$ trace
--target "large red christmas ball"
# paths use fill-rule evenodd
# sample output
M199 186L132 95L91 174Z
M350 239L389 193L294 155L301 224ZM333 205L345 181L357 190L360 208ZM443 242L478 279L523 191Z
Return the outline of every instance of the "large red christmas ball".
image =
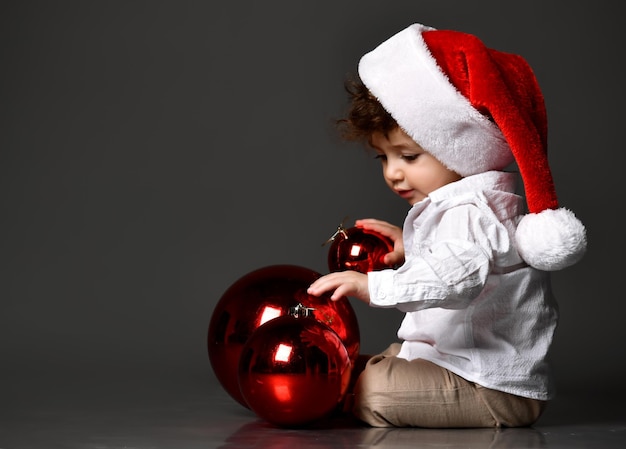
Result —
M313 317L333 329L341 339L351 359L355 360L359 353L360 343L360 334L356 315L348 299L344 298L333 302L328 294L316 298L306 293L308 286L322 275L313 270L295 265L270 265L250 272L237 280L226 290L214 308L209 325L207 341L209 359L217 379L230 396L242 405L248 407L240 391L237 379L237 372L240 356L244 345L256 329L268 321L288 314L291 307L300 304L313 309Z
M258 328L243 348L239 365L238 378L241 392L250 409L262 418L275 425L283 427L295 427L307 425L326 417L337 408L345 396L350 380L352 365L347 351L338 335L330 328L311 317L297 317L285 315L269 322Z
M353 227L346 229L340 226L332 239L328 254L328 266L330 271L333 272L352 270L363 273L392 267L384 263L383 259L386 254L393 251L394 245L392 241L387 237L379 233L359 227Z

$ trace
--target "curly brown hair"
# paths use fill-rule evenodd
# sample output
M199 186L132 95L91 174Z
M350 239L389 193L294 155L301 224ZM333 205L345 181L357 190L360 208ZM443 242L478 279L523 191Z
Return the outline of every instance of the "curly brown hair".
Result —
M376 98L358 78L353 77L347 79L344 86L348 94L349 104L347 112L344 118L337 120L337 124L342 138L351 141L359 141L368 142L372 134L376 132L380 132L386 136L389 132L399 126L393 118L383 107Z

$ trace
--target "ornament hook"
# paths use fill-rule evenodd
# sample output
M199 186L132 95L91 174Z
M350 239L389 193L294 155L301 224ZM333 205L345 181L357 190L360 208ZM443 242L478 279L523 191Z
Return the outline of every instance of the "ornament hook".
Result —
M313 312L316 308L306 307L300 303L299 303L295 306L290 307L289 311L290 315L297 318L313 316Z
M337 229L333 235L326 241L321 245L324 246L329 243L333 242L338 235L341 234L345 240L346 239L349 238L348 237L344 223L349 217L347 216L346 215L338 226Z

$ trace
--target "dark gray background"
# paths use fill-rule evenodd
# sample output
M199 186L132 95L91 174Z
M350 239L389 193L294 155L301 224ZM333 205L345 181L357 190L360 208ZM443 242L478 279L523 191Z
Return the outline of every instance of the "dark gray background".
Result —
M555 369L560 390L617 388L624 377L625 308L622 254L626 251L622 226L624 98L622 63L624 35L617 3L599 0L563 3L544 1L269 1L20 1L0 2L1 63L0 132L1 207L0 258L0 373L9 389L17 379L53 389L57 378L99 386L107 379L169 377L197 382L215 382L205 349L211 311L222 294L237 278L256 268L278 263L296 264L326 273L326 247L321 246L343 218L378 217L401 225L408 206L386 189L376 162L359 147L340 143L331 124L344 108L343 80L364 52L413 22L475 33L491 47L524 55L534 68L545 95L550 119L550 157L560 202L575 212L588 227L589 249L586 258L576 266L554 274L553 283L563 314L554 348ZM363 352L376 352L394 340L401 313L391 310L376 310L353 302L361 327Z

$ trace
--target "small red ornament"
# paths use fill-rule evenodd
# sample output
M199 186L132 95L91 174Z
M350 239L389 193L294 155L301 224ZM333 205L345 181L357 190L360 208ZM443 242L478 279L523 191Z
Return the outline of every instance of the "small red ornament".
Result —
M307 268L295 265L272 265L252 271L241 277L226 290L214 308L208 330L207 345L210 362L217 379L230 396L242 405L248 407L241 393L237 379L237 372L241 352L245 343L260 326L269 321L288 314L291 308L298 304L314 309L313 314L315 319L331 328L341 339L351 359L355 360L359 353L360 343L360 333L356 315L348 299L344 298L333 302L328 294L318 297L309 295L306 291L310 284L322 275Z
M238 372L238 380L241 392L250 409L270 423L283 427L293 427L304 426L327 416L336 409L345 396L349 384L352 366L348 353L339 336L330 328L306 313L311 310L299 304L292 309L292 314L279 317L259 327L248 340L242 351Z
M328 240L331 243L328 254L328 267L331 272L351 270L363 273L393 267L384 263L384 256L388 253L393 251L394 245L392 241L387 237L379 233L358 227L345 228L340 224L335 234Z

